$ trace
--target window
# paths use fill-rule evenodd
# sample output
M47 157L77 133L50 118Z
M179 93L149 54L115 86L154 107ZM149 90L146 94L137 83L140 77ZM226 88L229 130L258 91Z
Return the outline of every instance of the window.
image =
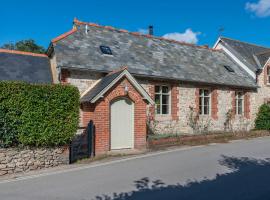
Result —
M267 84L270 84L270 67L268 67L267 70Z
M236 92L236 97L235 101L236 100L235 104L236 108L235 110L237 115L242 115L243 113L244 97L244 96L243 92Z
M202 115L209 115L210 111L210 90L204 89L200 89L199 92L199 114Z
M233 70L235 69L233 69L229 66L226 65L224 66L226 70L232 73L236 72Z
M100 49L103 54L112 55L112 51L111 51L110 47L106 46L100 46Z
M158 114L163 114L161 115L169 114L170 112L170 88L167 86L155 86L155 113Z

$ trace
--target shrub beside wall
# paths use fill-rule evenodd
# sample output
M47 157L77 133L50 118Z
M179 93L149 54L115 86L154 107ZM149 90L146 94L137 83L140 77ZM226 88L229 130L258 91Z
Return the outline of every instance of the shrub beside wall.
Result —
M270 105L266 104L263 104L260 108L258 113L257 116L255 123L255 125L256 129L261 130L270 130Z
M38 147L45 146L60 146L69 143L76 132L78 126L79 116L79 93L76 87L68 85L36 85L19 82L4 82L0 82L0 145L3 147L7 147L21 144L25 146L34 146Z

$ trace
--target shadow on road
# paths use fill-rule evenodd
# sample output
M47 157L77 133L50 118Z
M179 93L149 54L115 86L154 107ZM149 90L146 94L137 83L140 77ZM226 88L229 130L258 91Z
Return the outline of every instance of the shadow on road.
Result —
M233 170L233 172L227 174L219 175L218 174L214 180L205 180L198 182L191 182L184 186L179 184L173 185L167 185L162 182L162 180L150 180L146 177L134 182L136 190L126 193L116 193L111 196L105 194L101 196L96 196L95 200L133 200L137 199L158 200L193 200L197 199L202 200L270 200L270 159L260 160L243 157L244 158L226 157L224 155L222 160L220 160L220 164L225 166Z

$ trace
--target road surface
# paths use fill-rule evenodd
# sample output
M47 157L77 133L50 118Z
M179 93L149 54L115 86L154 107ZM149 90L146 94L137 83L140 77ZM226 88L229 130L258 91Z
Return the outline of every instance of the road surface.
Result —
M202 200L219 199L219 200L244 199L252 200L259 199L270 199L270 137L264 137L250 140L236 141L226 144L216 144L205 146L182 148L153 153L96 164L90 164L74 168L50 172L44 174L19 178L6 181L0 181L0 200L81 200L140 199L198 199Z

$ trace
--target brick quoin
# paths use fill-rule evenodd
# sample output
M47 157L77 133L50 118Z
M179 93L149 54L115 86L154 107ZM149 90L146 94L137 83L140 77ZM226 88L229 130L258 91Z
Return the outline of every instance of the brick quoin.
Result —
M236 94L234 93L237 93L233 90L231 93L232 105L232 117L234 118L236 114Z
M194 108L196 113L199 113L199 98L200 94L199 96L199 90L201 89L197 88L195 90L195 108Z
M172 120L178 120L179 118L179 89L176 84L174 85L172 85L171 94L171 110Z
M111 102L118 98L122 97L129 98L134 104L134 149L142 149L146 147L146 114L146 106L147 104L139 93L130 83L126 78L123 78L113 87L105 94L103 98L99 100L94 104L87 103L82 106L83 113L82 118L85 127L89 121L92 120L94 121L96 131L95 146L95 151L96 155L105 153L110 151L110 106ZM125 94L124 89L125 84L129 87L128 95Z
M218 120L218 93L217 89L213 89L211 93L211 115L214 120Z
M250 95L247 91L247 93L245 93L244 98L244 117L248 119L250 119Z
M155 100L155 85L152 83L149 88L149 93L151 94L149 94L152 99ZM155 105L151 105L153 106L150 106L149 113L150 116L149 116L151 120L153 120L155 116Z

